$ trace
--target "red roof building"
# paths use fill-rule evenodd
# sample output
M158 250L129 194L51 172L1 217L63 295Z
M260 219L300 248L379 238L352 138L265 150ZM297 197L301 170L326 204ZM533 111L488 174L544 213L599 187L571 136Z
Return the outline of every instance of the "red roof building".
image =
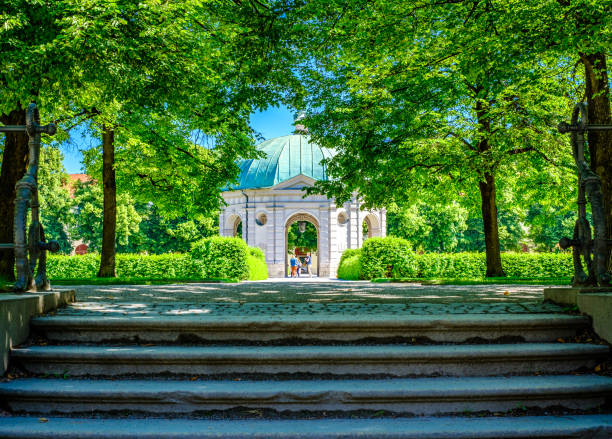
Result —
M89 175L85 174L69 174L68 188L69 188L71 198L74 198L74 193L78 183L86 183L92 181L92 179Z

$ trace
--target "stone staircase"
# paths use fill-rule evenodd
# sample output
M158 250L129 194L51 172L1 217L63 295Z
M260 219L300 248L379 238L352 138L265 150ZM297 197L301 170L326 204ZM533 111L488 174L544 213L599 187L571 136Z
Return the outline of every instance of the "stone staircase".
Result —
M0 400L6 416L0 418L0 438L353 438L612 438L612 416L607 404L612 394L612 378L593 373L593 369L611 355L606 345L572 342L575 336L589 330L587 318L554 312L554 307L538 312L488 314L484 304L478 312L447 314L416 312L420 304L381 304L361 308L349 303L315 307L304 304L253 304L181 306L158 315L140 311L105 313L68 311L31 320L35 336L30 344L11 350L12 373L21 376L0 383Z

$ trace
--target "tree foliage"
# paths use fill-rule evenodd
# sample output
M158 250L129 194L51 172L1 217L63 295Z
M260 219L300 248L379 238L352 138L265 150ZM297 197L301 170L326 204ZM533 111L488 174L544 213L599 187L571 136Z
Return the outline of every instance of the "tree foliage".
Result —
M148 0L137 2L110 2L99 0L41 2L30 0L5 0L0 3L0 48L3 54L0 64L0 86L5 90L0 99L0 113L3 123L21 122L26 102L37 100L44 118L52 118L67 130L87 122L92 134L107 139L106 172L92 166L90 172L106 189L105 225L110 227L104 242L114 243L116 178L111 173L117 172L120 192L129 192L142 203L155 198L157 208L174 217L187 216L203 218L218 208L219 189L238 174L236 159L254 155L254 140L247 120L253 109L265 107L278 92L274 87L261 87L263 80L281 74L274 66L275 58L269 56L276 29L274 20L278 14L264 3L203 1L163 2ZM0 191L0 215L9 217L14 196L12 188L23 173L27 155L25 135L11 143L11 154L5 154L5 168L17 170L9 174L3 170L0 179L7 190ZM0 273L12 273L12 254L0 260ZM102 265L111 264L113 247L103 257ZM13 226L7 223L0 231L0 235L8 235ZM117 161L110 153L117 147Z
M403 201L409 192L445 192L451 201L463 194L477 201L481 211L489 275L502 275L497 205L500 180L570 163L568 140L557 132L556 125L568 116L579 89L573 69L577 54L570 51L579 43L575 29L566 37L565 16L579 13L560 2L479 1L441 2L410 0L375 2L338 0L334 2L310 1L288 19L300 23L287 38L303 56L297 73L304 87L295 91L295 105L307 109L306 124L316 141L340 152L327 163L331 180L320 184L317 189L345 201L355 190L363 195L368 206L379 206L392 200ZM609 37L609 18L602 18L604 9L587 1L577 7L583 14L593 5L594 26L597 36ZM544 38L542 29L529 33L539 26L553 33L552 47L541 47L551 38ZM540 35L540 43L534 44L535 34ZM597 50L588 43L582 49Z

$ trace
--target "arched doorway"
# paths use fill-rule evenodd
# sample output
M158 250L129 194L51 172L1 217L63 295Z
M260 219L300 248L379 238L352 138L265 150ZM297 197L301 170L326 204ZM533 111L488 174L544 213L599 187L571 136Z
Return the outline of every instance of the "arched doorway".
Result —
M227 229L232 231L231 232L231 236L235 237L239 237L242 238L242 221L239 215L233 214L227 219Z
M365 216L362 226L363 239L364 241L369 238L374 237L381 237L381 232L380 223L376 215L370 213Z
M285 225L285 275L290 272L290 257L289 252L295 253L301 260L307 254L311 255L312 263L311 268L312 274L318 276L320 272L320 260L319 256L320 242L320 228L317 219L311 215L303 213L291 216L287 221Z

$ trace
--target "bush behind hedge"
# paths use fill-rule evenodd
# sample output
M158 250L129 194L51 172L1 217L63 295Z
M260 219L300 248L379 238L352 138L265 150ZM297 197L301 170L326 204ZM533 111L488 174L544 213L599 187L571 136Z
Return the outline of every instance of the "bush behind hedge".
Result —
M150 279L241 279L262 280L268 277L264 254L261 249L248 247L240 238L212 237L196 242L191 253L150 255L138 254L116 254L116 269L118 277ZM91 254L71 256L65 255L48 255L47 264L47 272L50 279L82 279L95 278L99 269L100 254Z

